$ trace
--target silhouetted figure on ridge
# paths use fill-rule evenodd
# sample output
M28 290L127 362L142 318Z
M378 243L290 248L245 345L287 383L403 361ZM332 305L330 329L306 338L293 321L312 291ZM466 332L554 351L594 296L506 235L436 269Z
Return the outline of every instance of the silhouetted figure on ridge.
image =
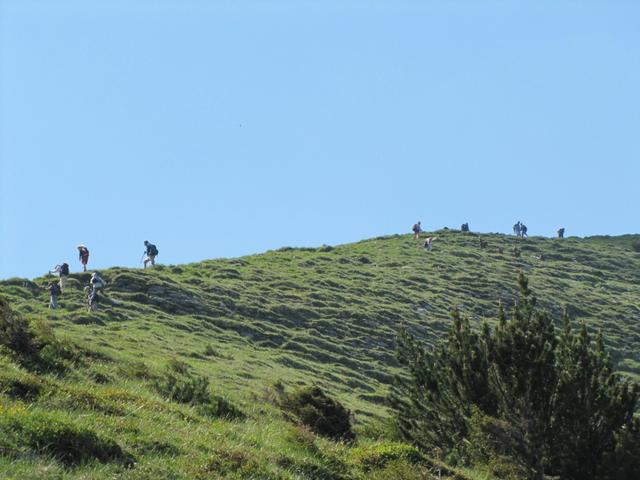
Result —
M421 238L420 237L420 233L422 232L421 223L419 220L417 223L413 225L412 230L414 234L414 238L417 239Z
M155 266L155 257L159 254L157 247L153 244L146 240L144 242L145 247L146 247L144 255L146 256L144 259L144 268L146 269L148 263L150 263L151 267Z
M87 266L89 258L89 252L88 248L84 245L80 244L77 248L79 252L79 259L83 267L83 271L86 272L87 270Z
M513 227L513 231L516 236L519 237L521 236L521 223L519 220Z

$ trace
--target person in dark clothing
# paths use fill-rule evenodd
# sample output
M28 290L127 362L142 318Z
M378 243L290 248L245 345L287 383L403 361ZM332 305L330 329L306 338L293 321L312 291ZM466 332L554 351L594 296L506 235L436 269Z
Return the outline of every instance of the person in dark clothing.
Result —
M521 223L519 220L513 227L513 231L516 236L519 237L521 236Z
M53 281L50 281L45 289L49 291L50 297L49 309L58 309L58 298L61 293L61 290L59 284Z
M66 281L70 273L69 269L69 265L66 263L62 263L64 264L59 264L55 266L53 270L48 273L59 274L59 284L61 291L65 289Z
M558 237L558 238L562 239L564 238L565 228L563 227L557 231Z
M144 244L146 248L145 253L146 256L144 260L144 267L146 270L147 264L151 263L151 267L155 266L155 258L158 254L158 250L156 246L145 239Z
M420 237L420 233L422 232L421 223L419 220L417 223L413 225L412 230L414 234L415 239L419 239Z

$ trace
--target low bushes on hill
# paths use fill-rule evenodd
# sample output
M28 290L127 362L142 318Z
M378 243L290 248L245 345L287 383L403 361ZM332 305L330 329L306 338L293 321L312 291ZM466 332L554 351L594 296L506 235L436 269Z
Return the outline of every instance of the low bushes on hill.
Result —
M636 252L640 253L640 240L636 240L632 245L633 250Z
M351 441L355 438L351 423L351 413L338 401L330 397L318 386L307 386L290 393L284 393L280 396L279 405L285 410L291 413L303 424L312 429L316 433L337 440Z
M193 373L187 364L176 360L171 360L163 375L154 382L156 390L167 399L176 402L195 406L208 415L216 417L223 417L231 419L245 417L240 409L231 402L223 397L211 394L209 390L209 382L208 378Z
M66 419L52 414L32 413L23 408L4 409L0 408L0 450L4 455L17 456L30 451L39 454L50 455L67 465L73 465L92 460L97 460L103 463L113 461L129 464L133 461L131 457L125 453L117 443L109 439L102 438L90 430L77 426Z
M34 339L34 335L27 321L19 315L12 311L8 303L0 297L0 344L6 347L17 356L24 359L29 359L36 355L37 349Z
M42 320L32 324L11 309L7 301L0 297L0 344L23 366L30 369L50 371L63 371L69 362L77 360L79 356L77 349L69 343L60 341L56 338L50 325Z

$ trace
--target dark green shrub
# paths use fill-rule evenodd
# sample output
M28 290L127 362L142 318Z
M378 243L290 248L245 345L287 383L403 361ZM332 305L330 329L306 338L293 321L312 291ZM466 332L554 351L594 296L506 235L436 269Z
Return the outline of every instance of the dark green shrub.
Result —
M121 365L118 369L120 375L131 379L148 380L154 378L155 376L151 371L148 365L143 362L140 361L136 362L132 362Z
M351 424L351 414L341 403L325 394L319 386L307 386L299 389L289 394L283 394L280 401L280 407L293 414L303 424L309 427L318 434L337 440L349 441L355 438Z
M27 321L11 309L7 301L0 297L0 345L3 345L10 349L16 356L22 359L31 359L37 355L37 348L34 339L34 335Z
M241 418L245 415L227 399L210 393L209 388L209 381L206 377L194 374L186 363L171 359L164 374L154 382L156 390L168 400L191 405L199 407L202 412L211 416L232 419Z
M190 372L187 364L175 360L171 360L164 374L155 382L155 386L159 393L163 395L166 399L180 403L196 405L204 405L209 403L210 396L208 391L209 381L206 377L196 375Z
M220 418L233 419L240 419L245 417L244 413L236 406L232 402L225 398L217 395L210 395L208 403L201 408L207 415Z
M390 399L401 435L423 449L443 448L445 455L470 450L472 459L489 465L504 477L539 479L545 474L575 480L609 480L615 471L607 459L618 456L622 462L640 450L640 437L634 414L640 404L640 387L616 373L601 336L592 339L584 325L576 333L565 314L563 331L558 332L550 315L539 308L525 277L520 275L520 298L509 319L501 307L494 330L485 324L481 332L473 332L468 319L454 311L449 336L434 348L427 347L402 328L398 337L398 358L405 371L397 380ZM640 464L636 461L615 478L621 480L640 478ZM475 445L475 450L463 447L468 444Z
M5 346L14 354L16 359L22 366L34 370L63 372L70 363L76 361L80 357L77 348L69 342L60 341L56 339L50 324L43 320L30 323L17 313L13 311L5 300L0 297L0 345Z
M74 465L92 460L103 462L116 461L129 464L133 461L114 441L102 438L90 430L79 427L62 418L53 415L40 413L31 413L23 409L15 409L0 411L0 451L12 454L29 451L39 454L50 455L67 465Z
M640 240L636 240L632 245L633 250L636 252L640 253Z
M225 474L235 474L232 478L264 478L269 479L272 477L264 475L261 467L252 454L248 451L240 449L235 449L231 450L220 450L216 452L214 456L205 467L205 472L209 474L214 472L218 475Z
M0 392L12 398L20 399L30 401L36 399L41 393L44 387L44 382L39 378L30 374L10 374L6 376L0 376Z
M485 415L479 409L474 409L469 423L470 429L468 442L466 442L465 457L470 459L475 465L481 465L493 476L500 479L516 480L522 478L527 478L527 469L525 464L518 462L526 448L526 439L522 437L521 432L506 421Z

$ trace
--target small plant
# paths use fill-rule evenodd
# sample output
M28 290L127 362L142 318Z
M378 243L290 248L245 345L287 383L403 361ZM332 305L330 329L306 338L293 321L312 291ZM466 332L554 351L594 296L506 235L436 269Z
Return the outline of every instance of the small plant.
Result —
M436 477L431 475L426 468L417 468L416 465L411 462L404 459L391 460L382 470L374 470L368 473L366 478L369 480L429 480Z
M188 364L175 360L171 360L165 372L154 384L157 391L168 400L200 407L201 411L210 416L227 418L231 419L244 417L243 412L224 397L210 394L208 378L192 373Z
M119 367L119 374L127 378L133 379L148 380L154 377L149 367L146 363L139 361L133 362L124 364Z
M219 356L219 355L216 349L210 344L205 347L204 352L203 352L205 356L212 356L216 357Z
M636 241L632 244L632 246L633 250L638 253L640 253L640 239Z
M241 419L245 416L243 412L229 400L223 397L216 395L210 395L208 403L202 407L203 412L213 417L230 419Z
M351 441L356 437L352 429L350 411L343 406L340 402L330 397L318 386L308 386L299 389L289 394L283 394L280 401L281 408L293 414L303 424L312 429L316 433L337 440Z
M166 399L180 403L196 405L204 405L209 403L210 396L208 391L209 381L206 377L196 375L191 373L187 364L176 360L171 360L163 376L155 382L155 387Z
M390 462L398 460L404 460L410 463L418 463L421 459L421 455L417 448L411 445L400 443L393 443L383 442L354 448L351 452L356 462L361 465L364 471L368 471L374 469L382 469Z

